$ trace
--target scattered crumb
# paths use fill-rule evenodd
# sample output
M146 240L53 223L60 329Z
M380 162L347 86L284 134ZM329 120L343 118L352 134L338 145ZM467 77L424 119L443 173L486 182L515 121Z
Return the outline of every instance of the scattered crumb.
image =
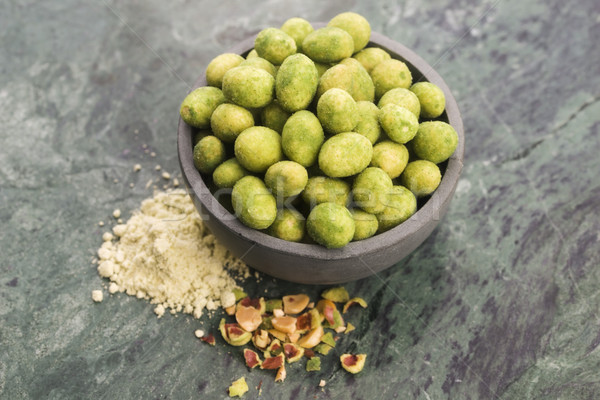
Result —
M104 222L103 221L99 221L98 224L100 227L104 226Z
M157 171L161 170L161 166L160 165L156 165L155 168L156 172Z
M146 183L145 188L146 189L148 189L152 184L152 179L151 179Z
M113 181L113 183L116 183L114 184L119 183L119 181L116 177Z
M121 224L123 223L123 220L120 218L118 218L117 221L120 225Z
M179 181L176 177L173 181L173 185L174 187L178 187L179 185Z
M148 147L147 144L143 143L145 144L142 144L142 148L145 149Z
M197 338L199 338L203 337L205 333L204 332L203 330L199 329L194 332L194 333Z
M320 379L319 385L320 387L324 387L326 385L326 381L322 379L321 381Z
M134 134L138 134L139 132L138 128L137 130L136 128L134 131Z
M120 217L121 215L121 211L119 209L115 209L112 214L115 219L121 218Z
M168 180L172 177L171 176L170 173L169 173L165 171L165 172L162 173L162 178Z
M163 316L165 312L165 309L163 305L162 304L158 304L155 308L154 311L155 313L158 317L159 318Z
M164 184L166 185L163 185L163 190L167 190L168 189L168 185Z
M109 286L108 290L110 294L113 294L119 291L119 287L116 283L112 282L111 282Z
M105 232L102 237L103 241L111 241L114 237L112 233L110 232Z
M135 164L133 167L133 171L136 172L140 171L142 168L140 164Z
M147 154L151 151L149 149L145 149L144 152L146 154Z
M150 155L152 157L156 157L156 153L155 152L151 152Z
M134 188L134 183L130 183L129 186L130 188Z
M103 292L100 290L93 290L92 293L92 298L94 302L102 302L103 300Z

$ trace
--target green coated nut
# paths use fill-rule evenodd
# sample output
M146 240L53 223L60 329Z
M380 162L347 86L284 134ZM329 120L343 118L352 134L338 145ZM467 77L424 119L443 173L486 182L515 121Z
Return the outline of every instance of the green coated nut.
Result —
M340 61L353 55L354 49L354 41L351 35L344 30L336 27L324 27L316 30L306 36L302 44L302 49L304 53L315 62L324 63L335 63Z
M237 54L231 53L225 53L214 58L208 65L206 71L206 79L209 86L221 88L224 75L229 70L240 65L244 60L244 58Z
M295 40L298 53L302 51L302 42L306 36L314 31L314 29L310 23L306 19L294 17L287 20L283 24L280 29L286 33Z
M403 107L393 104L388 104L381 109L379 117L379 121L382 128L386 133L390 139L398 143L403 144L408 142L414 138L419 127L418 118L409 110Z
M297 211L285 208L287 209L278 210L276 218L272 225L269 228L268 233L273 236L285 240L295 242L300 242L304 236L306 222L304 216Z
M408 89L412 82L412 75L406 64L398 60L390 59L381 62L371 70L371 77L375 86L375 94L376 98L380 98L389 90L399 87Z
M428 121L420 124L416 135L412 142L412 148L417 157L430 161L436 164L438 164L448 159L454 152L458 143L458 135L454 128L446 122L440 121Z
M284 198L297 195L303 191L308 181L308 174L305 168L301 165L293 161L280 161L270 166L265 175L265 182L267 186L277 198Z
M194 90L186 96L181 105L180 110L181 119L189 125L196 128L205 129L210 127L210 119L213 112L218 106L226 101L224 94L219 88L207 86L208 87L201 87Z
M372 69L376 66L383 61L392 59L389 53L382 49L374 47L370 47L362 50L354 55L353 58L357 59L363 66L368 73L371 73Z
M277 71L274 65L265 59L257 56L256 57L248 58L238 65L241 66L249 66L261 69L267 72L275 78Z
M291 114L283 109L275 99L274 101L262 109L261 113L262 125L274 130L281 134L283 130L283 128Z
M345 206L348 204L350 195L350 186L344 180L320 176L312 176L309 180L302 194L302 199L312 208L318 204L330 202Z
M358 122L358 116L356 103L349 93L341 89L333 88L326 91L320 98L317 104L317 116L323 127L327 132L334 133L347 132L352 131Z
M305 167L313 165L317 160L320 148L324 141L324 133L321 124L316 116L309 111L303 110L295 113L288 119L283 128L282 135L282 145L285 155L291 160L295 161Z
M256 229L266 229L272 224L276 217L277 213L277 208L276 201L261 179L253 176L245 176L236 182L232 191L232 204L236 215L242 223L249 227Z
M246 60L251 59L257 57L259 57L258 54L255 49L252 49L246 56Z
M221 140L214 136L206 136L199 141L194 147L193 156L194 166L202 173L207 174L211 174L215 169L220 164L225 160L226 154L225 147Z
M379 138L381 133L381 128L379 122L379 116L380 110L373 102L364 101L357 102L358 118L358 123L354 129L354 131L366 137L374 145Z
M344 90L352 95L352 84L353 74L349 67L339 64L337 64L326 70L320 78L319 81L316 95L318 100L328 89L337 88Z
M222 188L233 188L236 182L245 176L249 175L249 172L243 167L239 163L236 158L230 158L222 163L214 170L213 175L213 181L217 187Z
M441 181L441 173L438 166L432 162L425 160L419 160L408 163L400 178L401 183L417 197L422 197L432 194L438 187Z
M384 232L400 224L409 218L416 212L417 206L417 202L413 192L402 186L394 186L390 191L386 199L384 211L376 215L379 225L378 232Z
M426 118L436 118L442 114L445 108L445 97L443 91L437 86L429 82L418 82L411 86L410 89L418 97L421 107L421 117Z
M374 167L369 167L359 174L354 181L352 190L354 200L358 206L368 213L375 214L382 212L385 207L385 200L393 185L392 181L388 174L380 168Z
M349 210L345 207L335 203L321 203L312 209L307 219L307 230L312 239L318 243L328 248L339 248L343 247L351 241L354 235L355 227L354 220Z
M340 14L339 14L329 21L328 26L337 27L347 31L352 36L354 44L354 49L353 54L363 49L368 44L371 33L371 28L369 22L362 16L356 13L350 12L345 12Z
M202 129L196 131L193 138L193 144L194 146L204 137L212 135L212 131L209 129Z
M380 168L386 172L391 179L395 179L402 173L408 162L409 156L409 152L405 146L391 141L384 141L375 145L373 149L373 156L371 162L371 166Z
M374 84L368 72L364 68L361 63L353 58L346 58L340 62L341 65L345 65L351 69L353 78L353 82L351 94L356 101L368 101L373 102L375 93Z
M261 69L249 66L239 66L229 70L225 75L223 79L223 93L228 100L236 104L246 108L260 108L266 106L273 100L274 84L275 81L272 75Z
M376 216L361 210L355 209L351 211L355 224L355 230L354 235L352 241L364 240L372 236L377 232L378 228L378 221Z
M286 110L292 112L302 110L308 107L312 100L316 92L319 79L317 70L313 61L303 54L295 54L287 58L282 64L278 71L276 79L276 96L281 106Z
M383 95L379 101L378 106L380 108L382 108L388 104L395 104L405 108L412 112L418 118L420 115L421 106L418 97L414 93L407 89L403 88L395 88L390 90Z
M318 159L320 169L329 177L348 177L359 173L365 169L371 161L373 150L371 142L364 136L358 133L352 132L346 132L334 136L329 139L322 145Z
M233 104L225 103L218 106L214 111L211 117L211 129L216 137L227 143L233 143L239 134L244 130L250 127L254 126L254 119L252 113L244 108Z
M320 79L324 73L332 66L328 64L318 63L320 62L315 62L315 66L316 66L318 73Z
M258 33L255 42L255 49L258 55L275 65L280 65L289 56L296 53L297 49L296 44L293 38L282 30L275 28L267 28Z
M279 134L275 131L266 127L256 126L244 130L237 138L234 145L234 153L241 165L251 172L260 173L265 172L269 167L282 159L281 138Z

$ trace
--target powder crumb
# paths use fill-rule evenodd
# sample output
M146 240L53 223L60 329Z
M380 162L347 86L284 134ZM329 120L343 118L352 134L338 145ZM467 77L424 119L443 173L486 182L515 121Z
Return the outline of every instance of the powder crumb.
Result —
M119 180L115 178L113 181L113 183L116 183L114 184L119 183Z
M155 152L151 152L150 155L152 157L156 157L157 154Z
M163 185L163 190L167 190L168 186L169 185L164 184L166 185Z
M151 186L153 181L152 180L151 178L146 184L145 187L145 189L147 189Z
M133 171L135 172L139 172L142 168L140 164L135 164L133 167Z
M161 303L154 308L154 313L158 316L156 317L160 318L164 315L165 311L165 308Z
M116 221L120 224L124 223L122 222L124 221L120 218Z
M110 232L105 232L102 237L103 241L111 241L114 237L114 235Z
M121 211L119 209L115 209L112 214L115 219L116 219L120 218L121 214Z
M130 188L134 188L134 183L130 183L129 186Z
M103 221L99 221L98 224L101 228L102 227L104 226L104 222Z
M179 185L180 184L178 179L176 177L173 181L173 185L174 187L178 187Z
M134 131L134 134L138 134L139 132L138 128L137 130L136 128Z
M161 166L160 165L156 165L155 168L156 172L157 171L161 170Z
M320 387L324 387L326 385L326 381L324 380L320 380L319 385Z
M147 154L151 151L149 149L145 149L144 152L146 154Z
M102 302L103 300L103 292L100 290L93 290L92 293L92 298L94 302Z
M147 144L143 143L145 144L142 144L142 148L145 149L148 147Z
M205 309L211 311L218 309L224 301L230 303L233 289L237 287L235 280L250 276L247 266L219 243L205 226L186 191L178 189L165 192L157 192L154 196L143 201L140 210L136 210L127 222L113 227L113 233L119 240L104 242L98 251L98 257L102 260L98 268L98 273L112 282L108 290L123 291L132 296L141 296L157 306L153 310L160 318L169 308L171 313L184 312L199 318Z
M166 180L169 180L171 177L170 173L169 173L165 171L165 172L162 173L162 178Z
M197 331L196 329L194 333L197 338L202 338L204 335L205 334L203 330L199 329Z
M109 286L108 290L110 294L113 294L119 291L119 287L116 283L112 282L111 282Z

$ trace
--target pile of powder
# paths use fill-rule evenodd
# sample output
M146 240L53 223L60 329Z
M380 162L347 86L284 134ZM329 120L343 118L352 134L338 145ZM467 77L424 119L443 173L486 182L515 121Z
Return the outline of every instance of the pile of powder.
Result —
M231 255L228 250L221 245L204 225L189 196L184 190L173 190L165 192L157 192L153 197L143 201L140 208L126 223L114 226L112 235L109 231L103 235L104 242L98 251L99 260L98 271L100 275L111 280L109 293L125 292L129 295L150 300L152 304L157 304L154 311L160 318L168 307L171 313L184 312L199 318L204 310L216 310L219 306L228 307L235 304L235 297L232 291L237 285L233 278L242 279L249 277L248 267L240 260Z

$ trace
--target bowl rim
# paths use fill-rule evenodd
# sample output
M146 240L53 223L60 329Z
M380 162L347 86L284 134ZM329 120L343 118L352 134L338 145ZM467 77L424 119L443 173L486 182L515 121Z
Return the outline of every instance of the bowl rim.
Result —
M390 246L409 237L423 228L437 215L436 206L442 205L452 197L463 167L464 149L464 129L457 103L449 88L440 75L423 59L407 47L377 32L372 32L368 47L379 47L391 53L393 58L397 58L406 63L412 71L417 71L424 79L437 85L444 93L446 100L446 113L449 123L456 131L459 138L456 150L449 159L440 184L434 193L420 209L408 219L392 229L363 240L349 243L340 249L330 249L317 244L298 243L283 240L246 226L216 200L193 163L192 129L179 117L177 148L182 175L192 193L189 195L195 195L208 213L208 218L215 218L233 234L241 237L255 245L277 253L288 254L316 260L341 260L353 258L359 255L383 251ZM255 34L230 48L228 52L242 55L253 49ZM208 86L204 74L196 80L189 92L203 86ZM326 24L313 23L316 29ZM219 215L228 215L232 218L218 218Z

